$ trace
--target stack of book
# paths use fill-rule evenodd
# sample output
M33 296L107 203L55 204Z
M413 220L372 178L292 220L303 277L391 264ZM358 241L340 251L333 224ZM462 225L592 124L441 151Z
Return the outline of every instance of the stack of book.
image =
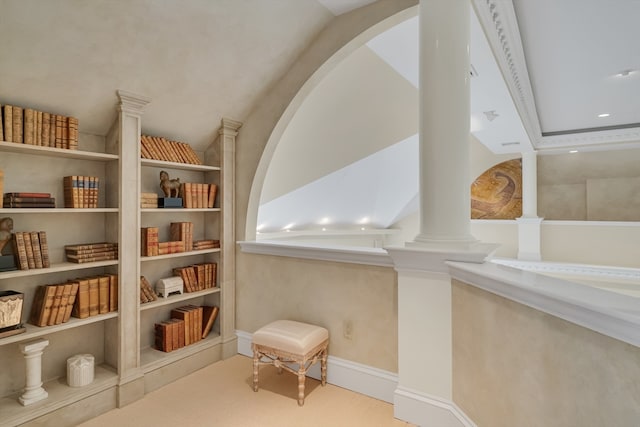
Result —
M63 176L64 197L65 207L68 208L98 208L99 192L99 177L87 176Z
M51 197L51 193L23 192L12 192L10 193L4 193L2 204L5 208L55 208L55 198Z
M182 183L180 187L180 197L183 199L183 208L213 208L214 206L218 188L216 184L194 183Z
M38 287L33 301L29 322L37 326L51 326L67 322L71 316L78 318L85 318L118 310L118 276L114 274L106 274L104 275L74 279L62 284L44 285Z
M144 276L140 276L140 303L147 303L158 299L157 295L148 281Z
M0 140L10 142L67 149L78 149L78 118L53 114L32 109L9 105L4 105L0 117Z
M202 163L189 144L182 142L169 140L163 137L157 137L141 135L141 158L150 159L190 164L201 165Z
M17 267L21 270L44 268L50 267L49 252L47 241L46 232L42 231L33 231L29 232L15 232L13 241L16 257Z
M183 243L184 251L191 251L193 247L193 222L171 222L170 225L170 240L174 242L178 241Z
M165 352L169 352L176 350L185 346L185 325L183 320L175 319L169 319L155 324L155 349Z
M200 250L211 249L220 248L220 241L218 240L208 239L210 240L198 240L193 242L193 250Z
M85 243L81 244L65 245L65 251L67 262L80 263L95 262L99 261L114 260L118 259L118 243L98 242L100 243Z
M141 256L155 256L159 255L158 228L156 227L142 227L141 230Z
M140 198L140 208L144 209L145 208L158 208L158 195L155 193L141 193Z
M170 310L171 319L155 324L155 341L156 349L167 352L175 350L191 344L199 342L207 336L211 330L217 317L219 310L218 306L199 306L187 305Z
M173 270L173 274L182 278L184 285L184 292L194 292L210 288L216 287L217 279L217 263L201 263L184 267L174 268Z

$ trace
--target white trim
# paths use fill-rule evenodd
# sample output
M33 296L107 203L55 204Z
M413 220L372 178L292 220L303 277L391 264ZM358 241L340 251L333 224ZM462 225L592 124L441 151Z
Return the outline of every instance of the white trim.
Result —
M448 262L451 277L461 281L536 309L622 341L640 348L640 309L635 298L596 288L489 262L482 264Z
M419 391L400 386L395 390L394 405L394 416L399 419L405 421L424 427L477 427L475 423L454 403L448 400L426 394Z
M398 381L398 376L394 373L329 355L327 365L327 382L334 385L381 400L392 404L394 400L394 394ZM252 358L251 341L252 334L244 331L237 331L236 334L238 337L238 353ZM308 376L316 379L320 379L320 369L319 364L315 364L309 371Z
M307 243L300 243L262 240L264 241L243 241L239 242L242 252L265 255L285 256L289 257L358 264L373 265L387 267L393 267L393 263L387 252L381 248L374 248L342 246L314 245Z
M553 274L574 275L588 277L595 277L609 279L620 279L636 281L640 281L640 268L631 268L591 265L553 262L544 262L519 260L508 258L492 258L491 262L516 268L522 270Z

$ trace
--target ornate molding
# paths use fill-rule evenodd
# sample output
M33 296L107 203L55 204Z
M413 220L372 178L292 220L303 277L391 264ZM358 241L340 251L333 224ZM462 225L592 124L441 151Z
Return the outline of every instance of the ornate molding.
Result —
M152 100L150 98L130 92L122 90L117 90L117 95L119 99L119 106L118 104L119 111L127 112L137 114L142 114L144 107Z
M630 268L590 265L563 263L527 261L503 258L495 258L490 261L497 264L509 266L521 270L553 274L574 275L588 277L593 277L609 279L619 279L632 280L640 282L640 269L634 268Z
M587 147L598 148L597 146L603 144L607 144L607 149L616 148L638 148L640 145L640 126L635 128L615 129L558 135L548 136L542 136L537 144L538 149L542 150L559 149L573 147Z
M542 133L536 107L521 40L520 33L512 1L502 0L472 0L472 4L492 50L525 129L535 149L542 138Z

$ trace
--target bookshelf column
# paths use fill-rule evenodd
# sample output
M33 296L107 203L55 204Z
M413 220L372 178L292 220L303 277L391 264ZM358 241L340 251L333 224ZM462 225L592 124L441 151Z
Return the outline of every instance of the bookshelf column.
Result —
M139 203L141 118L143 109L150 100L142 96L119 90L117 94L119 99L118 111L119 171L118 199L119 205L119 226L118 231L119 253L119 279L118 360L119 380L117 406L122 407L144 396L144 379L140 364L139 346L140 340L139 295L139 286L140 268L138 258L140 251L139 235L140 225Z
M220 263L221 267L219 276L221 291L221 312L222 312L220 329L222 344L222 357L227 358L237 353L237 338L235 332L235 146L238 129L242 126L241 122L223 118L221 122L221 127L218 134L218 141L214 146L219 150L221 195L221 212L220 237L222 242Z

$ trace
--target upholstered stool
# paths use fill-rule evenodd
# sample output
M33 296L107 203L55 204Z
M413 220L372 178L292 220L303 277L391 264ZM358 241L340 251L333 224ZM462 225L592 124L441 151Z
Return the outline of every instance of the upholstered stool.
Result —
M317 326L289 320L277 320L257 330L253 335L252 347L253 353L253 390L258 392L258 377L259 365L269 364L278 368L278 374L284 369L298 375L298 403L301 407L304 403L305 381L307 369L321 359L321 382L324 387L326 383L328 335L328 329ZM288 367L287 363L295 363L299 365L298 370Z

